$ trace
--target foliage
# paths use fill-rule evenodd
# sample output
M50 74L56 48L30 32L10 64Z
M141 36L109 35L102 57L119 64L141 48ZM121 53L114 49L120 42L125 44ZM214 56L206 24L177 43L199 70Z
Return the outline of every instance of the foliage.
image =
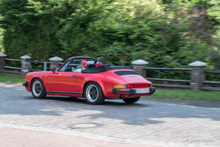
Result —
M3 48L3 31L4 31L0 26L0 53L4 51ZM0 21L2 19L1 15L0 17Z
M147 0L122 0L118 1L114 0L43 0L2 0L0 3L0 13L3 17L0 22L1 27L5 29L4 36L4 42L5 53L11 58L18 58L25 54L31 55L34 60L42 60L46 61L50 57L55 56L59 56L65 59L71 56L81 55L97 57L106 63L117 65L129 65L131 61L135 60L140 58L149 62L149 66L160 67L188 67L189 63L197 60L212 63L209 58L211 29L212 25L206 15L206 10L199 7L204 4L204 8L208 8L210 4L203 0L193 0L189 1L181 0L177 1L171 0L159 0L155 1Z
M3 48L3 29L0 28L0 53L4 51Z
M59 54L61 46L58 40L55 36L55 34L58 28L57 24L58 22L54 15L50 13L49 9L46 5L47 1L39 2L24 0L2 0L0 7L0 12L3 17L1 21L1 26L5 29L4 36L4 42L5 52L8 57L15 58L20 58L21 55L27 54L31 55L34 59L39 60L48 60L49 57Z
M195 39L194 35L188 36L189 32L188 28L191 23L187 13L184 14L185 10L177 4L172 5L168 8L170 12L166 14L165 7L155 2L139 0L140 1L122 0L120 2L104 3L90 4L82 7L78 7L77 11L72 14L73 18L70 18L63 22L63 26L57 35L61 40L67 54L73 53L77 55L83 54L97 57L106 62L117 65L128 65L133 60L141 58L150 62L151 66L160 66L177 67L186 65L196 59L200 59L203 60L206 52L204 44ZM199 52L203 55L195 56L194 55ZM178 10L182 8L182 12Z
M220 42L219 44L220 38L220 8L219 10L220 5L220 1L218 0L210 0L209 3L210 7L208 9L208 13L210 17L211 21L212 19L212 23L214 27L215 28L213 28L215 32L213 35L213 40L210 52L211 53L210 56L210 60L213 65L214 65L215 69L219 69L220 71Z

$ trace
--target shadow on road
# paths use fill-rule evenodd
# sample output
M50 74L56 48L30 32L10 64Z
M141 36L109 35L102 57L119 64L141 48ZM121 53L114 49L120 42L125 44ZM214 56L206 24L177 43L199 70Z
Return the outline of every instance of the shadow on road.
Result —
M126 124L133 125L157 124L161 123L165 123L164 121L160 121L161 118L182 118L186 119L193 118L207 119L211 119L215 121L220 121L220 109L215 109L194 107L184 105L163 103L148 101L145 99L139 101L139 102L132 104L127 104L120 100L106 100L104 104L100 105L93 105L87 104L84 98L75 98L50 96L45 99L41 100L45 102L49 101L56 104L56 106L59 105L59 107L65 108L66 110L77 111L86 110L97 111L101 112L96 114L91 113L91 114L80 115L80 117L90 118L94 123L97 118L105 118L121 120ZM39 101L38 99L34 100Z
M72 99L68 97L56 96L49 96L45 99L34 99L31 95L31 93L26 92L21 86L7 87L2 86L0 89L0 115L9 114L13 114L26 115L61 116L67 112L71 112L71 115L75 113L81 114L76 117L89 119L93 122L96 122L96 119L103 118L113 119L118 120L122 123L132 125L137 125L156 124L165 123L164 118L181 118L188 119L193 118L206 119L210 119L216 121L220 121L220 109L206 108L200 107L194 107L183 105L166 103L162 103L153 101L148 101L143 97L141 100L134 104L127 104L120 100L106 100L103 105L91 105L86 103L85 99L80 98ZM77 113L86 110L87 113Z

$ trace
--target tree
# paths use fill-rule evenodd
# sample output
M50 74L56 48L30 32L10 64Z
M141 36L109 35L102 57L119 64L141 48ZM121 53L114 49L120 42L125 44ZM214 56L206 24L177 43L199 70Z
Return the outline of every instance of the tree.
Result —
M6 54L11 58L18 58L22 55L29 54L36 60L46 60L50 57L57 55L65 59L71 56L81 55L97 57L106 63L117 65L129 65L132 60L141 58L150 62L150 66L173 67L187 66L191 62L195 60L205 59L207 45L198 37L198 30L192 31L190 28L194 22L191 18L192 2L178 1L166 1L166 5L162 1L142 0L104 0L40 0L5 0L0 1L0 13L3 17L0 23L1 27L5 29L3 42Z
M55 14L51 13L52 1L45 1L19 0L2 0L0 6L0 13L3 17L0 23L1 27L5 29L4 36L4 42L5 52L9 57L14 58L20 58L21 55L27 54L31 55L34 59L39 60L48 60L49 57L54 56L61 53L61 49L62 47L58 40L55 36L58 26L59 21L57 20Z
M0 53L4 52L3 47L3 29L0 28ZM0 19L1 19L1 18L0 17Z
M220 39L220 8L219 10L220 5L220 1L218 0L211 0L207 3L209 4L208 13L209 16L211 20L214 27L214 30L215 32L212 37L213 37L213 43L210 45L213 45L209 48L211 48L211 53L210 57L211 63L213 63L215 67L215 68L220 70L220 43L219 45Z

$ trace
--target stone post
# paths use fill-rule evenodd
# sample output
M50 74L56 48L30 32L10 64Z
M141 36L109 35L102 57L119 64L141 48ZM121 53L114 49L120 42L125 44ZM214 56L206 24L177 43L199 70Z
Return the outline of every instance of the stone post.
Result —
M54 68L58 69L60 66L59 62L60 63L62 60L63 62L63 59L59 57L55 56L56 57L53 57L49 59L50 61L50 69L53 68Z
M197 62L190 63L189 66L191 66L191 80L190 85L191 89L196 90L198 90L202 88L203 87L203 83L205 80L205 68L207 65L208 64L200 61L195 61Z
M8 55L1 53L0 54L0 70L3 70L5 65L5 57Z
M30 61L31 57L29 55L25 55L20 57L22 61L21 64L21 68L22 76L25 76L32 68L31 62Z
M133 69L138 73L142 75L144 77L146 77L147 73L145 67L147 67L148 62L141 59L137 59L139 60L132 61L131 64L133 65Z

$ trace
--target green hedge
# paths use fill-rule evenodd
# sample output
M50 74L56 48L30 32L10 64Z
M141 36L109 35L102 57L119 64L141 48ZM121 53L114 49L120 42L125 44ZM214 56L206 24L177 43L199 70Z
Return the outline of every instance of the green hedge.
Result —
M192 3L188 3L168 1L162 2L163 1L139 0L122 0L118 1L114 0L26 0L1 0L0 5L0 13L3 17L0 22L1 27L5 29L4 36L4 43L5 53L11 58L18 58L25 54L31 55L34 60L42 60L46 61L50 57L55 56L59 56L65 59L71 56L83 55L96 57L107 63L117 65L129 65L132 60L141 59L149 61L149 66L160 67L187 67L188 63L198 60L209 62L208 51L209 45L196 36L196 33L189 30L194 21L189 17L192 10Z
M4 52L3 47L3 30L4 29L0 28L0 52ZM1 19L1 15L0 17Z

